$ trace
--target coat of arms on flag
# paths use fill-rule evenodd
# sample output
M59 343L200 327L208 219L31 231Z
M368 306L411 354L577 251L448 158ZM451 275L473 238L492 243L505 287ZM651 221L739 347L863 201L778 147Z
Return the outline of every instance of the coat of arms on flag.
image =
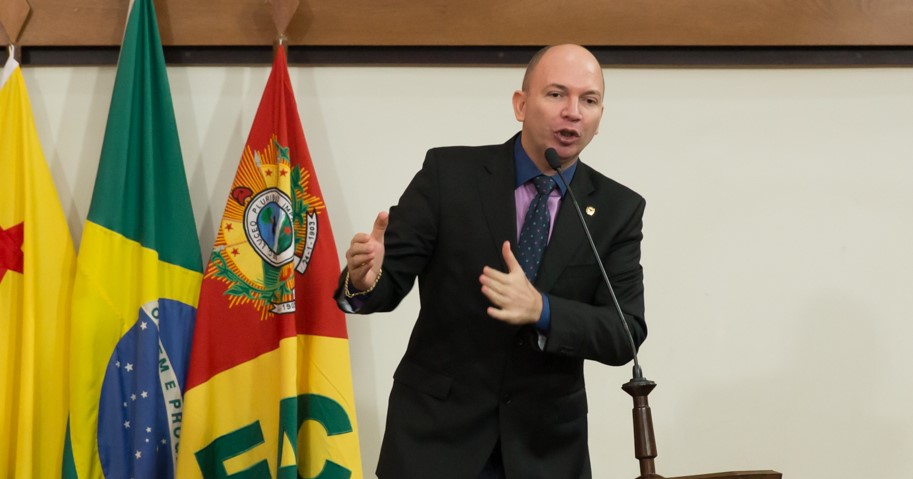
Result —
M232 305L242 302L250 302L266 318L268 312L280 314L295 312L294 272L305 273L316 243L319 225L316 214L325 208L320 198L308 192L309 172L298 164L292 164L288 147L280 144L274 136L261 151L252 151L249 145L245 148L223 217L222 227L215 243L207 275L230 285L224 294L231 298Z

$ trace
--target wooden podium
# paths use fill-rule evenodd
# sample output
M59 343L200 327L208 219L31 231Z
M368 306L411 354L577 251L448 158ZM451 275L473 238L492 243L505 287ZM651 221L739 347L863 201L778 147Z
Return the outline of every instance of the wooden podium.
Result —
M778 472L768 470L766 471L752 471L730 472L686 476L682 476L667 478L666 479L782 479L782 474Z
M632 396L634 404L633 409L635 456L640 463L640 476L636 479L782 479L782 474L771 470L759 471L738 471L664 478L656 473L654 461L657 455L651 412L648 401L648 395L655 387L657 383L647 380L637 373L640 367L635 364L635 374L633 379L623 385L622 389Z

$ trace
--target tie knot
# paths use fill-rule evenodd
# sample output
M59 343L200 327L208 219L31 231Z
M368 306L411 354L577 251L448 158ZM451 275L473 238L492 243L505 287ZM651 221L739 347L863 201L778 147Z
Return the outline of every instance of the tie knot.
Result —
M533 181L536 188L538 194L543 195L548 195L555 188L556 184L553 178L545 175L541 175L534 178Z

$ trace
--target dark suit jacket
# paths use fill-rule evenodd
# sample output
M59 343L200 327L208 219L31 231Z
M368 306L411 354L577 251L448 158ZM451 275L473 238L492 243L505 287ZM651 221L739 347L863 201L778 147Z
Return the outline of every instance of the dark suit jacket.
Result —
M544 351L539 349L534 328L507 325L488 316L479 280L484 265L507 271L500 253L504 240L516 243L513 146L515 138L502 145L430 149L422 167L391 212L385 239L386 254L381 279L358 313L394 310L418 278L421 308L405 354L394 375L384 439L377 474L382 479L475 479L500 437L506 477L522 479L567 479L591 477L587 443L587 404L582 360L589 359L620 366L632 359L631 349L568 195L561 204L535 285L550 298L551 328ZM592 205L596 213L585 217L638 347L646 336L640 251L644 200L638 194L579 162L571 187L584 209Z

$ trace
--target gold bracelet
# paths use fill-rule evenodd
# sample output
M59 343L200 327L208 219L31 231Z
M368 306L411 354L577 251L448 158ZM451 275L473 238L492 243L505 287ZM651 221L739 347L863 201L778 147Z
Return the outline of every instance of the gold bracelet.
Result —
M383 271L382 268L378 273L371 287L366 290L352 293L349 288L349 274L347 270L345 281L344 290L345 296L350 299L358 296L365 295L370 293L374 290L378 283L382 275Z

